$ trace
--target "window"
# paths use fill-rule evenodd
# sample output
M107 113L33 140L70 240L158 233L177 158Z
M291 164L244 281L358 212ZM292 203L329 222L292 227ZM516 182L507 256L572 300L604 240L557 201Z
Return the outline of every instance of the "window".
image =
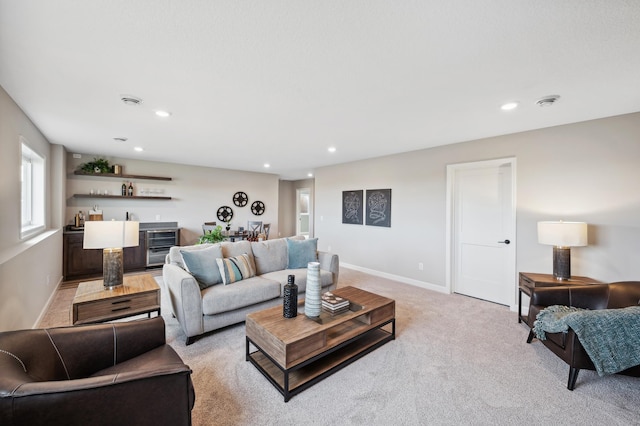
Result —
M38 154L27 145L27 141L22 137L20 137L21 147L21 228L20 238L24 238L30 236L44 229L45 225L45 162L43 157Z

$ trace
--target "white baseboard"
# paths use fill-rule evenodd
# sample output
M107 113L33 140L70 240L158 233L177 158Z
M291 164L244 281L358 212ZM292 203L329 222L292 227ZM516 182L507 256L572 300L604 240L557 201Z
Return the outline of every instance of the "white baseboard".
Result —
M391 274L362 267L354 265L340 262L340 267L351 269L372 275L400 282L445 294L451 294L445 287L426 282L421 281L401 276Z
M55 296L62 282L62 276L60 276L58 281L55 286L53 286L52 292L32 327L32 329L40 328L38 327L49 308L52 303Z

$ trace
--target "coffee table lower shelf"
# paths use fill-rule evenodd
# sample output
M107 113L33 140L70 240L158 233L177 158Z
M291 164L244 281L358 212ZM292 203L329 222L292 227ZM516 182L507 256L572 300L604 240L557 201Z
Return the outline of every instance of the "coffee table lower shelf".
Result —
M282 368L257 345L247 337L246 342L246 360L252 363L272 384L283 395L285 403L292 397L388 342L395 339L395 318L381 324L377 327L368 331L289 369ZM256 351L250 352L250 346L256 347ZM385 325L390 327L390 331L384 330Z

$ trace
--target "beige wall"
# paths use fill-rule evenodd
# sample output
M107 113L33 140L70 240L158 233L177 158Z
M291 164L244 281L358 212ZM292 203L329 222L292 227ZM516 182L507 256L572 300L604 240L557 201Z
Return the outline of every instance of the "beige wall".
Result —
M132 180L137 195L143 188L162 190L164 196L172 197L172 200L103 199L73 198L72 194L88 194L91 189L104 191L108 190L112 194L120 194L122 184L125 180L97 177L77 176L72 173L79 164L93 160L96 155L82 154L82 158L76 159L69 152L67 174L68 178L66 191L68 195L65 220L70 223L79 209L86 213L92 206L97 205L103 212L105 220L115 219L124 221L127 212L134 215L134 219L143 222L169 221L178 223L181 228L181 245L194 244L202 233L202 224L206 221L215 221L221 224L217 217L217 209L222 206L230 206L235 214L231 222L232 229L242 226L246 228L248 220L258 220L272 224L271 235L278 235L278 175L257 173L147 161L117 158L103 156L112 164L119 164L123 166L123 172L127 174L171 177L172 181ZM245 207L238 207L233 204L233 195L239 191L245 192L250 199ZM255 201L262 201L265 206L265 214L258 216L252 214L250 206Z
M640 280L640 263L636 259L640 253L640 166L640 113L627 115L485 139L319 169L315 179L316 231L321 249L330 248L340 255L341 263L354 265L362 269L381 272L405 281L443 289L446 284L446 165L451 164L509 157L517 158L517 234L512 238L516 243L518 271L550 273L552 269L552 247L537 244L536 223L542 220L580 220L589 223L589 246L572 249L572 271L574 275L584 275L605 281ZM341 193L345 190L392 188L392 228L341 224ZM418 262L424 263L424 271L418 271Z
M62 276L60 216L61 206L59 199L53 199L52 194L60 194L63 189L61 178L64 165L60 151L61 147L51 145L18 107L2 88L0 88L0 192L0 331L33 327ZM24 241L20 240L20 136L24 137L32 148L45 158L47 181L47 214L46 218L47 230L39 235Z

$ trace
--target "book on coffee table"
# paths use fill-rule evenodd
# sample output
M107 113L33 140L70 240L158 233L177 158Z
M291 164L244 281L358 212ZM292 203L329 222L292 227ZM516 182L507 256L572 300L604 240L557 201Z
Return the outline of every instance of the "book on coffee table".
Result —
M349 310L350 304L350 300L337 296L336 296L329 292L322 294L322 306L323 310L333 314L341 313Z

